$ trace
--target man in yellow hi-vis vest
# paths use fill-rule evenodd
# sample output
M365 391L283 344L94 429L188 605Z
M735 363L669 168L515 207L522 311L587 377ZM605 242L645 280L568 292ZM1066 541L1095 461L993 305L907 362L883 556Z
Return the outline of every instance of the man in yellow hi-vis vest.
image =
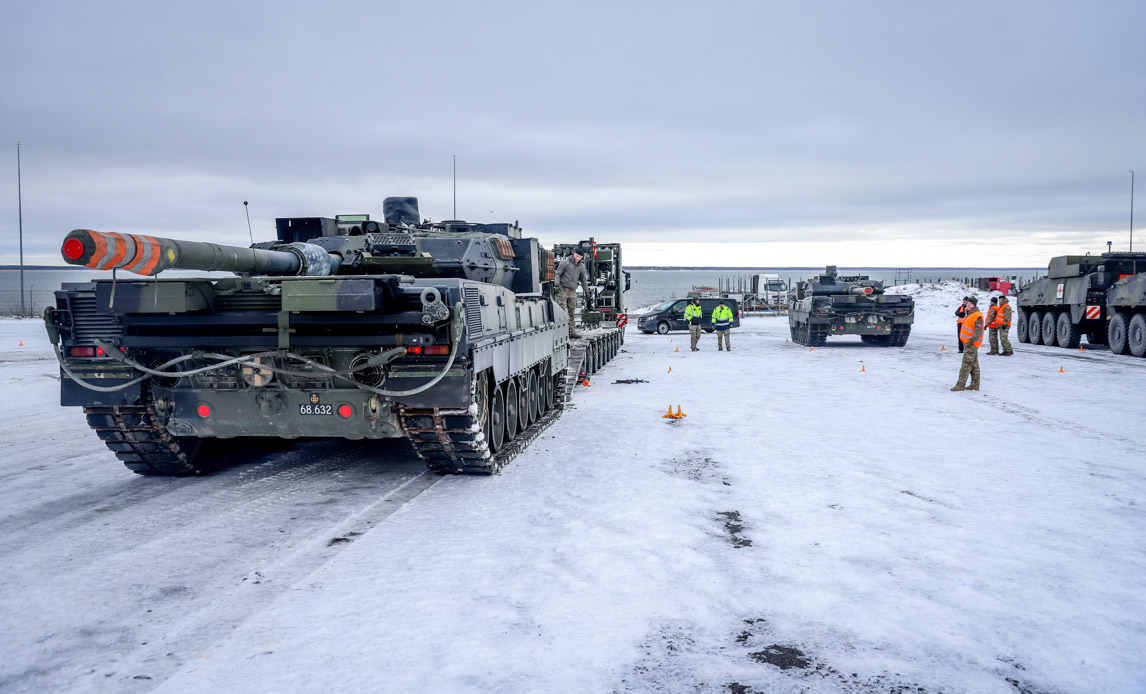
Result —
M733 321L733 313L722 299L712 313L712 322L716 332L718 344L718 351L731 350L730 343L730 332Z
M700 351L697 345L701 334L702 312L699 299L694 297L686 307L684 317L689 326L691 349L693 351Z

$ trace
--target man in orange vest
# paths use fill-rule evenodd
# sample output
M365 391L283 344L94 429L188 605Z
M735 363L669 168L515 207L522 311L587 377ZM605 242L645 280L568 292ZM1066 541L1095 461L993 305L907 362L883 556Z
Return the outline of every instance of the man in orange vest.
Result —
M985 322L988 330L990 350L987 355L999 355L999 312L997 304L999 300L995 297L990 298L990 305Z
M959 338L963 346L963 358L957 383L951 391L979 390L980 371L978 361L978 349L981 345L984 326L984 319L977 307L977 299L973 297L967 297L964 302L964 311L966 315L961 322ZM969 385L964 385L969 376L970 380Z
M1012 322L1013 313L1007 296L1004 295L999 298L999 309L997 319L1001 342L1001 355L1006 356L1014 355L1009 338L1009 332Z

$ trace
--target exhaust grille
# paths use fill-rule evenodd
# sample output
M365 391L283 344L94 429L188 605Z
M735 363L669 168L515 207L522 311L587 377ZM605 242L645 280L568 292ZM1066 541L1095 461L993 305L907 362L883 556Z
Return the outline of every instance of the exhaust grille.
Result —
M476 287L465 287L464 291L466 318L467 330L471 337L479 336L483 334L483 329L481 317L480 288Z
M68 300L73 330L73 337L77 344L93 344L96 339L110 340L123 335L123 327L119 323L115 314L99 312L96 306L96 300L94 291L68 291Z

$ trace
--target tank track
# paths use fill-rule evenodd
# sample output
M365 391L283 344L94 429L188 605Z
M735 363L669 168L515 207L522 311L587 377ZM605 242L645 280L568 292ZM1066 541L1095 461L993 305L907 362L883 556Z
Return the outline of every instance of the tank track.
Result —
M911 332L911 325L894 325L889 334L883 335L861 335L861 339L864 343L888 347L901 347L905 345Z
M508 441L495 453L491 455L487 441L479 439L481 432L477 416L469 410L436 408L400 408L401 422L417 455L424 461L431 472L442 474L490 475L498 473L560 416L564 407L567 380L563 371L555 377L555 391L554 406L530 425L528 429L518 432L512 441Z
M805 324L790 327L791 339L798 344L814 347L825 345L829 330L829 326L825 324Z
M153 406L149 387L145 382L140 396L145 405L91 406L83 408L88 424L111 451L133 472L144 475L183 476L203 474L217 468L207 457L200 455L203 443L200 439L182 439L171 435L162 423L162 418Z

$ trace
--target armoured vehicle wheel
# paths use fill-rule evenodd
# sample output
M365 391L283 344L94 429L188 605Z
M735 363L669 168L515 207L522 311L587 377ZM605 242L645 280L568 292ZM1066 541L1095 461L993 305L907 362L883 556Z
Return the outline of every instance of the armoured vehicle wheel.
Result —
M528 428L531 423L531 410L528 379L528 374L521 374L517 385L518 389L518 412L519 424L518 431L524 432Z
M1057 316L1055 312L1048 310L1042 319L1042 329L1041 336L1042 344L1053 347L1056 343L1057 321Z
M490 414L489 418L490 426L490 449L495 452L501 449L505 442L506 416L504 395L500 388L495 388L490 406Z
M1128 333L1128 341L1130 353L1137 358L1146 357L1146 314L1139 313L1132 318L1129 324Z
M1080 328L1072 322L1070 311L1068 310L1059 314L1056 327L1056 339L1058 346L1066 348L1075 349L1079 347L1081 335Z
M1027 311L1021 309L1018 311L1017 324L1017 338L1020 343L1030 343L1030 338L1028 332L1029 328L1028 325L1029 319Z
M505 422L505 439L511 442L516 435L518 430L518 424L520 415L519 410L519 400L518 391L513 377L505 383L505 409L506 413Z
M669 332L670 328L668 323L663 321L658 324L656 329L658 333L663 335Z
M1117 313L1111 319L1108 328L1108 343L1112 352L1119 354L1129 354L1128 331L1127 321L1124 313Z
M540 416L540 399L538 389L538 385L539 381L536 373L536 369L531 369L528 375L528 381L529 419L530 423L536 421Z
M1035 311L1031 313L1028 325L1028 331L1029 343L1036 345L1042 344L1042 313Z

